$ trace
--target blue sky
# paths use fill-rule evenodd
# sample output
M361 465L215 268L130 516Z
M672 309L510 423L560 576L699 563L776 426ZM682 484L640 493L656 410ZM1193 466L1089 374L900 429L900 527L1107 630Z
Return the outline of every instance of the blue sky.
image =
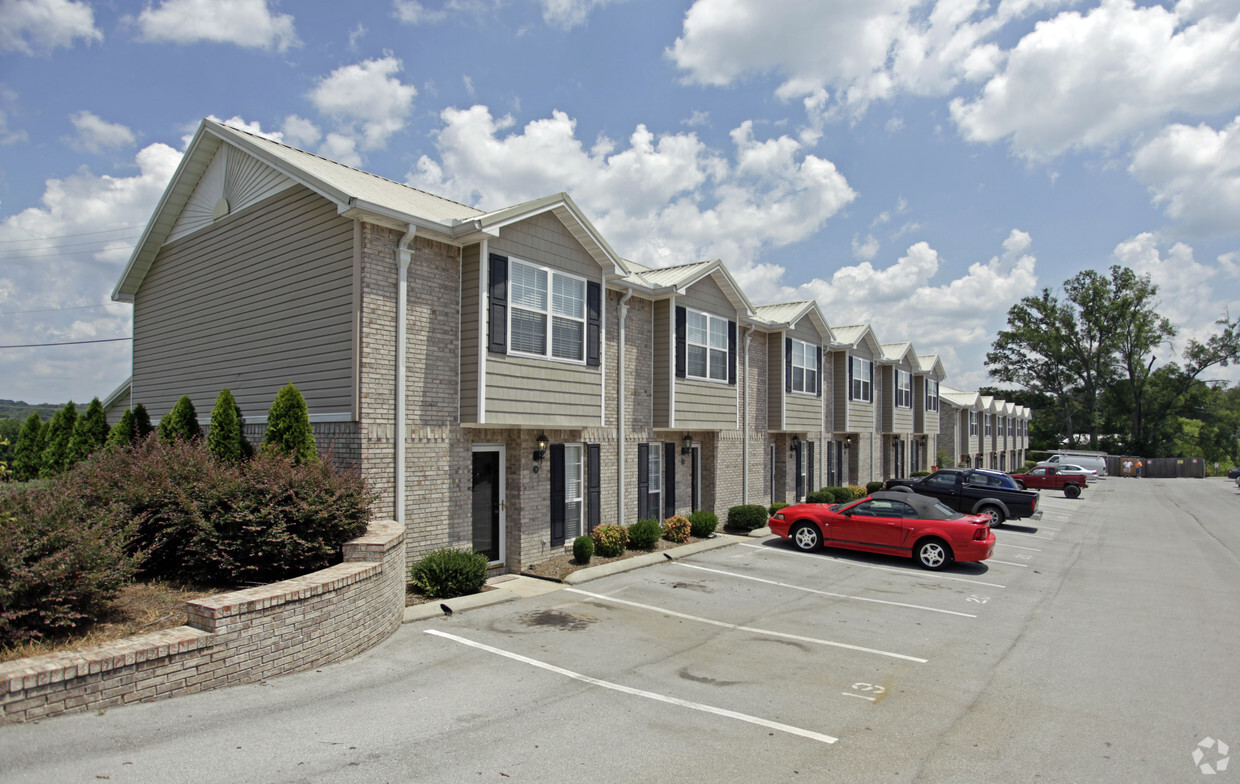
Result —
M410 0L341 4L235 0L149 1L0 0L0 347L0 398L56 403L107 395L129 375L129 343L131 331L131 306L110 302L110 292L198 122L208 115L410 185L488 209L567 190L621 255L657 266L721 257L757 303L816 298L833 326L871 322L882 342L913 341L920 353L939 353L956 388L985 385L984 355L1013 303L1082 271L1124 264L1152 277L1182 338L1206 336L1214 320L1240 306L1240 0L1066 2L1060 0ZM1240 380L1234 367L1214 375Z

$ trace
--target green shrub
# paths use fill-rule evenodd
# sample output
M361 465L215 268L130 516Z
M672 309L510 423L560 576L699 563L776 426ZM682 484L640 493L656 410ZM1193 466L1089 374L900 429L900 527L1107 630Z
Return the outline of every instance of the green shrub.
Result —
M931 472L922 470L923 471L914 471L910 473L910 478L918 478L922 477L929 476Z
M876 480L867 483L865 487L865 494L867 495L882 489L884 482Z
M834 498L834 493L826 488L808 493L806 497L806 502L811 503L830 504L835 503Z
M860 499L868 494L866 488L858 485L848 485L845 489L847 490L850 496L846 501Z
M791 505L785 502L774 502L767 508L768 518L774 515L778 511Z
M132 410L126 409L115 425L110 429L107 440L107 444L118 447L124 447L133 444L137 438L135 417Z
M595 550L594 541L591 536L577 536L573 542L573 557L575 562L579 564L587 564L591 561Z
M601 557L616 557L622 555L628 542L628 528L621 525L598 525L591 534L595 547L596 553Z
M820 492L831 495L831 499L830 503L842 503L852 499L852 494L846 487L836 486L823 487Z
M750 531L758 529L767 525L769 517L767 508L763 506L750 504L731 507L728 511L725 524L727 529Z
M66 633L90 624L102 613L132 575L137 559L124 553L129 527L105 525L94 522L81 500L62 486L0 494L0 648Z
M76 405L70 400L65 406L54 414L48 426L39 472L40 477L47 478L60 473L68 467L68 447L77 418Z
M318 458L312 426L309 421L308 408L304 398L294 385L290 382L278 392L269 411L267 419L267 428L263 444L264 450L273 450L292 457L298 463L315 462Z
M20 482L26 482L39 477L44 446L41 441L43 423L38 413L32 412L26 419L24 423L14 446L12 471L15 479Z
M662 534L663 538L675 543L684 543L688 541L691 534L692 525L689 519L680 515L675 515L666 519L663 524L663 530Z
M212 411L208 436L208 446L216 459L226 462L235 463L252 456L254 450L243 434L244 421L239 407L229 388L221 389Z
M158 429L161 438L167 441L174 441L178 440L191 441L201 438L202 432L193 403L188 396L183 395L168 414L161 418Z
M410 571L412 584L428 597L444 599L480 592L485 582L488 566L487 554L460 549L445 548L431 552L412 566Z
M140 570L143 575L211 584L266 583L321 569L340 561L340 545L366 531L372 497L359 473L335 470L329 461L303 466L277 454L260 455L246 464L228 465L214 459L203 440L189 441L150 437L128 449L105 449L61 478L66 490L81 499L92 524L119 529L134 522L130 552L146 554Z
M135 440L141 440L147 438L154 430L149 415L143 403L139 403L132 408L133 412L135 431Z
M662 535L662 528L658 520L650 518L637 521L628 527L628 548L633 549L654 549Z
M718 526L718 521L717 517L713 512L706 510L699 510L689 515L689 520L691 524L691 536L698 538L707 538L714 534Z
M78 417L68 445L67 465L70 467L84 460L105 445L109 431L101 401L96 396L88 406L84 414Z

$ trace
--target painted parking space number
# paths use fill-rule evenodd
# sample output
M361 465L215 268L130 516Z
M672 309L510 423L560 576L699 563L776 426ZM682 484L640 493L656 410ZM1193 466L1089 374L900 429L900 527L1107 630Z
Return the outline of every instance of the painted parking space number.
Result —
M966 601L973 603L984 604L988 602L990 597L989 596L973 594L967 597Z

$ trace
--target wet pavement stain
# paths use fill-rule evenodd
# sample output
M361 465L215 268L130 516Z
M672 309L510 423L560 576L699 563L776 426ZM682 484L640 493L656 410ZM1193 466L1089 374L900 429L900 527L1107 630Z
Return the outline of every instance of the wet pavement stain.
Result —
M705 593L712 593L713 591L703 583L681 582L676 582L671 584L672 589L685 589Z
M543 610L538 612L530 613L521 616L521 620L525 625L576 631L584 629L596 620L575 615L557 610Z
M703 676L698 676L689 672L687 667L678 670L678 675L680 678L694 682L717 686L731 686L740 684L742 682L715 679Z

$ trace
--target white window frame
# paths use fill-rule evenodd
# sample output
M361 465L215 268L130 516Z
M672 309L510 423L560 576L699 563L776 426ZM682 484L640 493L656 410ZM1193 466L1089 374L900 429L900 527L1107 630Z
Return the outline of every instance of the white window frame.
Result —
M852 371L851 375L852 383L849 392L850 401L873 403L873 392L871 380L873 361L859 356L849 355L849 360Z
M791 359L792 373L792 392L797 393L817 396L818 380L821 370L818 366L818 357L817 346L792 337L792 355ZM797 358L798 348L802 354L802 361L798 363ZM798 383L797 370L801 371L800 385ZM809 374L813 374L813 383L809 384Z
M894 404L897 408L912 409L912 376L911 372L902 370L895 368L895 395Z
M522 260L510 258L508 313L509 353L518 356L531 357L557 362L582 365L586 364L587 342L587 306L586 302L588 287L586 278ZM514 341L513 316L517 310L541 315L544 319L544 353L537 353L515 348ZM515 270L523 267L545 276L546 287L543 293L545 297L545 307L540 309L523 304L518 304L512 290L515 280ZM578 357L556 356L555 327L556 318L580 325L580 351ZM567 280L581 285L580 316L557 312L555 302L556 280Z
M647 513L653 511L653 519L662 520L662 504L663 490L662 486L663 472L663 445L659 443L649 443L648 447L647 470ZM652 497L656 499L653 506L650 501Z
M979 436L979 412L973 411L969 411L969 436Z
M584 473L585 453L584 444L564 444L564 481L565 531L566 540L582 535L584 527ZM577 515L576 529L572 529L570 510L576 505ZM571 470L575 461L575 471ZM574 483L576 495L573 495Z
M727 384L729 364L728 328L729 321L724 317L686 307L686 378L714 383ZM705 376L693 373L691 355L695 347L705 352ZM690 323L699 317L705 319L706 342L694 340L692 336L696 327ZM722 346L714 346L711 341L715 336L716 325L722 325ZM715 360L718 360L720 377L716 378L712 372L716 369Z
M928 378L925 381L925 410L929 412L939 412L939 382Z
M984 414L984 436L988 438L992 436L992 414Z

